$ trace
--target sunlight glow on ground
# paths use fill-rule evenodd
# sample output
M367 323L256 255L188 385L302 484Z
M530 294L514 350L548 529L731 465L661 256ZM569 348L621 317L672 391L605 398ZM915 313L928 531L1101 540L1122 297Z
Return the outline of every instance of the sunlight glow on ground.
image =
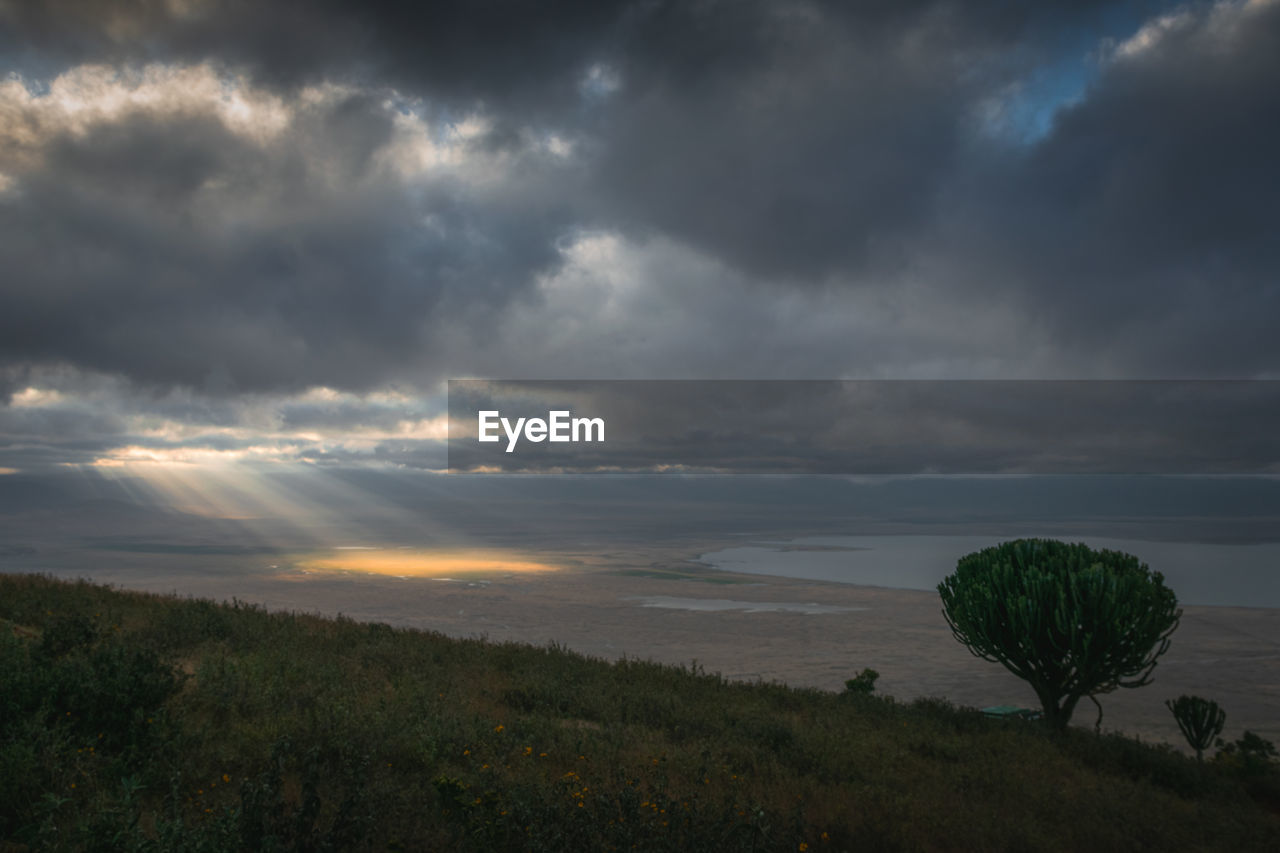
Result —
M455 577L461 575L551 572L559 570L556 566L533 561L513 553L490 549L439 551L416 549L348 549L335 549L335 553L302 559L296 565L305 570L347 571L407 577Z

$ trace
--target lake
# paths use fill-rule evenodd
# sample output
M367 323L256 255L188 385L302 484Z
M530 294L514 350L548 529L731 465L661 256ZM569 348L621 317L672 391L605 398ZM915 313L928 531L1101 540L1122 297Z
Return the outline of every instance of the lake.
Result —
M906 589L932 590L953 570L959 557L1005 541L1000 537L940 535L941 536L815 536L780 542L759 542L703 554L698 560L723 571ZM1060 536L1065 541L1084 541L1093 548L1117 550L1133 554L1164 575L1166 584L1174 590L1182 604L1280 608L1280 543L1232 545Z

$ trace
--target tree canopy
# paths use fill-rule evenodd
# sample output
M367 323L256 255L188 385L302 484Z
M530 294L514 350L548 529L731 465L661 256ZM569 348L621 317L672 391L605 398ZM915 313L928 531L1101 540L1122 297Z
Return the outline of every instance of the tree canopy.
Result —
M938 586L945 617L955 637L975 655L1000 664L1030 684L1042 704L1045 719L1056 728L1065 728L1080 698L1123 688L1135 688L1149 683L1158 657L1167 650L1181 615L1174 592L1164 585L1163 576L1130 554L1044 539L1022 539L1004 543L961 557L954 572Z

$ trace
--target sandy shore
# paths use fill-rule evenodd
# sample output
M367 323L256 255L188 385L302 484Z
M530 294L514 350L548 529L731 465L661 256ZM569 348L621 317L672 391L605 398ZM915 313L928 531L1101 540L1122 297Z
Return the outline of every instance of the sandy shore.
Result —
M607 570L500 576L468 582L331 573L293 573L245 578L187 573L112 573L94 578L126 587L222 599L234 596L273 608L336 614L437 631L454 636L544 644L554 641L586 654L612 659L624 656L699 666L732 679L776 681L834 691L865 666L879 671L878 691L904 700L924 696L945 697L961 705L1036 705L1029 688L998 666L974 658L949 634L935 593L714 573L682 579L636 575ZM1189 606L1151 685L1103 696L1104 727L1181 746L1182 740L1163 700L1187 692L1215 699L1227 710L1226 736L1234 740L1247 728L1280 743L1280 610ZM1087 700L1077 709L1075 724L1092 726L1097 712Z

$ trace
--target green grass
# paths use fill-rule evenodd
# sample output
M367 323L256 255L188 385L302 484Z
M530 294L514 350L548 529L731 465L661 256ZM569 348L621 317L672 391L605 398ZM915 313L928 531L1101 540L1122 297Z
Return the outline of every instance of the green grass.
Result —
M1280 850L1280 781L1273 766L1245 773L1229 761L1202 765L1171 750L1077 730L1053 737L1034 724L997 722L938 701L912 703L725 680L690 667L593 660L561 649L458 640L430 633L204 601L138 594L32 576L0 575L0 850L772 850Z

